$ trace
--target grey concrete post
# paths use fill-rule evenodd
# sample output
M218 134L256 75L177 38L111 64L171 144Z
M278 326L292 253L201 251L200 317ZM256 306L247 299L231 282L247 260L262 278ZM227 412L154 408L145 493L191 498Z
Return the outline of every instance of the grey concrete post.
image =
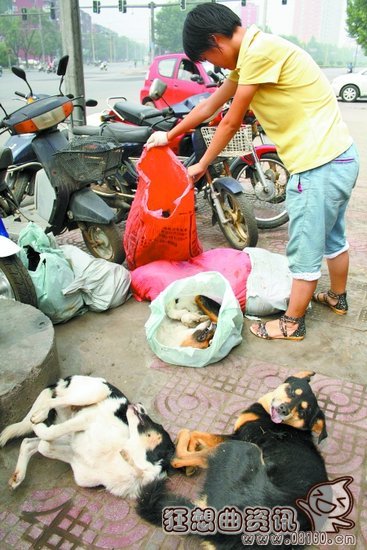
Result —
M60 4L60 10L61 28L63 51L63 55L69 54L69 63L66 76L66 93L73 94L75 97L82 96L84 97L74 102L75 107L73 114L74 123L78 125L85 124L85 94L82 51L79 3L79 0L63 0ZM81 104L82 108L76 107Z

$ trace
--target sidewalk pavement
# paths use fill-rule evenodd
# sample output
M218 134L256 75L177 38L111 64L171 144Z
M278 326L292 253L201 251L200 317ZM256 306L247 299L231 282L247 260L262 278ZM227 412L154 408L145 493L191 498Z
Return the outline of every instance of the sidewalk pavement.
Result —
M143 402L154 417L160 420L174 437L182 427L217 433L231 431L238 412L289 376L301 370L316 370L312 384L327 418L328 437L321 446L331 480L351 475L354 505L349 517L355 521L355 529L341 533L356 535L356 549L362 550L367 547L366 477L367 397L366 374L367 288L366 274L367 260L367 200L366 196L367 170L365 159L367 148L362 128L355 138L363 156L362 171L348 211L348 227L351 261L348 295L350 310L347 316L340 317L321 305L314 304L307 316L307 337L301 342L263 341L249 334L250 321L245 318L242 342L224 361L201 369L171 366L163 363L154 356L146 342L144 324L149 316L149 304L130 300L119 308L98 314L90 312L63 325L55 326L56 341L62 376L78 373L105 377L127 394L131 400ZM0 549L99 549L166 550L199 548L198 540L168 535L140 520L134 512L134 502L113 497L101 488L85 489L76 486L68 465L36 455L31 461L26 479L15 492L7 491L6 482L15 467L20 441L14 441L1 450L0 493ZM217 226L213 227L207 211L198 209L199 236L207 249L226 245ZM287 238L287 225L276 230L261 231L258 246L284 254ZM176 473L172 481L174 487L185 495L196 495L203 475L188 478ZM64 234L58 241L83 246L78 231ZM327 287L326 272L324 267L319 287ZM348 546L331 544L327 548L348 548Z

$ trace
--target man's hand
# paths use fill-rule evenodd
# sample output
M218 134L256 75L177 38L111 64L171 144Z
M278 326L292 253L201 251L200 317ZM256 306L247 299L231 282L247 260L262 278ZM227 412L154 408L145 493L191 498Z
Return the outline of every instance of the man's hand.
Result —
M197 181L204 175L207 169L207 167L206 166L202 166L200 162L188 167L188 175L192 178L194 185L196 181Z
M151 135L147 141L146 146L148 150L154 147L161 146L166 146L168 143L168 132L158 131L156 131Z

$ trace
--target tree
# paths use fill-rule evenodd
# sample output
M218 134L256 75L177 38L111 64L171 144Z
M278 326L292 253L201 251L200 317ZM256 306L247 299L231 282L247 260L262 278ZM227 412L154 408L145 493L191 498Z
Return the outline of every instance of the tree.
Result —
M61 41L60 33L54 22L50 20L47 14L39 15L39 11L29 9L27 20L23 21L20 17L0 17L0 35L2 39L2 43L6 45L7 50L17 63L18 58L23 58L27 65L29 57L39 57L43 54L54 57L60 51Z
M366 56L367 54L367 0L348 0L347 5L347 28L350 35L356 39L357 43L361 46L363 51Z
M160 48L162 52L169 52L171 53L182 52L183 48L182 43L182 36L183 24L187 14L187 11L180 10L179 6L173 5L167 5L158 12L155 19L155 27L156 35L155 39L156 45Z

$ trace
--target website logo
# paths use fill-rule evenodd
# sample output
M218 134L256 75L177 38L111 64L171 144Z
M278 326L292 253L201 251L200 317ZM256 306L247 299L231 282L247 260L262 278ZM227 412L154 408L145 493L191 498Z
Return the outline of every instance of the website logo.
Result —
M297 499L296 503L300 508L306 512L312 524L313 530L318 532L337 533L342 529L347 530L354 528L355 522L347 518L353 507L353 496L349 488L353 480L352 476L346 476L330 482L321 483L312 487L308 493L306 499Z

